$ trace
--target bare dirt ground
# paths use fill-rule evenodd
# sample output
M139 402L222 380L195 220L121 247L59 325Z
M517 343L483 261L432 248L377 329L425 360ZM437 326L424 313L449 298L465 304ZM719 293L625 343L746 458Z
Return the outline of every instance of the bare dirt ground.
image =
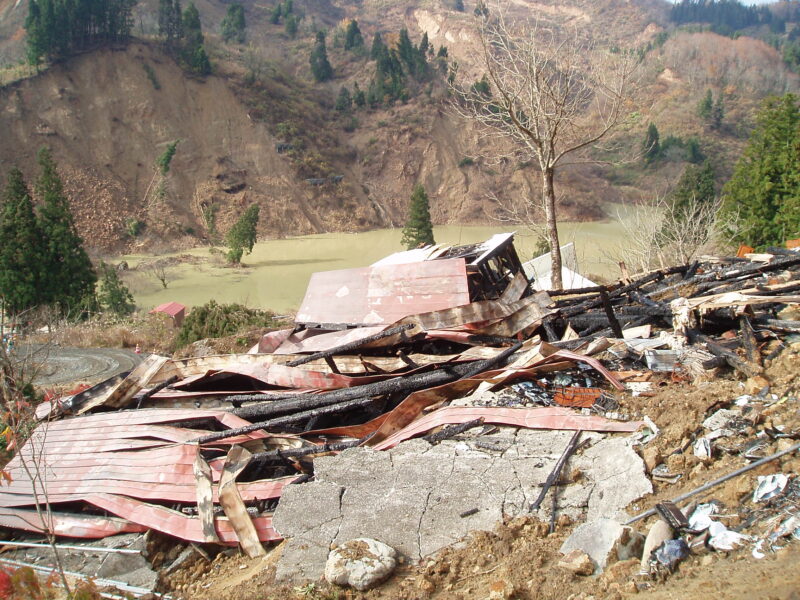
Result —
M224 597L233 600L255 600L287 598L383 600L398 599L560 599L621 598L640 593L659 600L709 597L731 599L757 598L800 599L800 543L791 540L759 561L751 555L752 542L730 552L709 551L691 555L680 564L676 572L660 581L640 577L638 559L611 564L600 577L580 577L558 566L561 545L575 526L563 517L552 534L547 534L547 525L531 517L497 524L493 531L474 531L466 540L416 564L403 563L385 584L368 592L354 592L315 581L300 587L275 584L273 561L282 548L278 545L268 558L252 560L229 551L219 555L211 562L199 561L165 579L166 587L179 597L206 600ZM628 507L631 516L644 511L659 501L671 498L742 466L739 446L750 444L761 430L772 427L789 433L800 430L798 400L800 345L793 346L768 365L765 376L780 401L766 408L753 407L740 434L719 446L714 460L707 464L695 457L690 449L682 451L708 414L730 405L735 398L745 393L745 383L728 376L695 383L673 382L666 378L652 397L620 397L621 408L635 417L647 415L661 427L661 433L646 448L682 478L674 483L654 482L654 493ZM750 501L758 475L774 473L796 474L800 469L800 458L796 453L760 467L694 498L699 502L713 500L722 503L727 527L762 538L775 523L759 516L761 508ZM796 442L780 439L768 441L761 454L768 455ZM645 534L655 517L636 523L636 529Z

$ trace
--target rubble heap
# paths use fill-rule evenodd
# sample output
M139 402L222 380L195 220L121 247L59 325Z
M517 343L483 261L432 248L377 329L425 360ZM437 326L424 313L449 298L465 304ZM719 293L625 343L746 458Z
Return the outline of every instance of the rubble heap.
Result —
M603 438L581 432L626 433L642 453L653 481L674 481L668 465L647 460L647 445L659 436L659 425L645 415L633 415L621 399L625 393L650 394L660 382L706 377L731 368L754 392L712 413L684 449L709 461L747 420L747 413L797 398L771 398L763 367L800 333L800 253L779 249L742 258L713 258L623 279L612 285L538 292L529 284L508 233L477 245L449 248L439 246L393 255L368 268L315 274L293 328L267 333L249 354L170 359L152 355L130 372L37 408L40 424L6 468L12 482L0 490L0 526L86 539L153 530L189 542L239 546L251 557L265 555L263 543L282 539L271 518L286 491L315 483L315 460L354 448L387 451L416 436L430 444L469 439L469 450L487 449L492 435L506 428L576 432L548 451L542 476L515 506L520 515L544 507L547 491L564 485L564 464ZM667 524L645 542L644 566L670 569L698 544L724 549L743 543L742 535L720 524L714 504L704 504L685 514L677 506L687 495L655 508ZM797 482L793 477L776 474L761 481L752 501L773 507L768 517L754 510L753 519L781 521L753 550L759 554L797 532ZM764 428L763 436L796 440L796 431ZM766 460L755 448L740 450L747 461ZM553 529L559 504L554 491L548 517ZM567 562L587 571L583 555L569 555ZM608 549L592 557L593 570L605 564ZM36 509L45 492L51 512L45 515ZM27 475L33 463L39 471L37 486ZM563 552L585 551L574 539Z

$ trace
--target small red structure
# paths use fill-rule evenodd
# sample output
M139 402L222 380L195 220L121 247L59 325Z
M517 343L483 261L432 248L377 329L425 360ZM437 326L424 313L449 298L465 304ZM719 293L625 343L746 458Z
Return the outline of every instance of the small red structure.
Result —
M174 325L176 327L180 327L185 316L186 307L180 303L174 302L171 302L162 304L149 311L150 314L159 313L165 313L173 319Z

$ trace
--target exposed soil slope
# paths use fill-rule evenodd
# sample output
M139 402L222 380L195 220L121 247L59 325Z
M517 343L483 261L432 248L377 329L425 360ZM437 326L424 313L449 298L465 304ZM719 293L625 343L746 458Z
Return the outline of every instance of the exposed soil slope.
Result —
M473 5L458 13L450 3L429 0L390 4L383 0L312 2L298 0L294 6L305 16L296 40L287 38L282 24L269 24L271 6L245 2L249 47L222 44L217 36L225 5L197 0L216 74L203 79L188 77L154 42L136 41L126 48L98 50L53 66L37 76L0 88L0 167L0 176L17 164L31 181L36 175L34 156L38 147L49 144L65 176L80 229L91 248L100 252L173 248L224 235L242 208L255 201L261 205L261 236L359 230L403 224L412 185L423 182L431 199L432 215L437 224L486 221L503 206L539 196L538 172L533 166L489 160L498 152L470 126L448 112L443 73L414 89L409 103L343 115L332 107L341 86L368 88L376 63L337 46L335 32L346 18L357 18L367 44L378 30L390 40L405 26L415 44L425 32L435 48L445 44L466 84L483 76L476 59ZM631 90L630 118L615 136L623 151L595 153L596 164L565 165L557 177L562 219L584 220L602 217L601 204L612 200L636 201L669 191L686 166L679 152L646 169L636 158L649 122L657 124L662 137L698 138L722 181L731 171L763 95L800 89L797 75L786 70L776 49L746 36L735 40L710 33L675 32L666 20L667 4L658 0L591 2L587 0L514 0L507 9L517 17L534 16L546 26L575 28L602 44L642 49L639 89ZM22 57L27 0L0 0L0 62ZM336 77L321 85L311 81L308 59L316 27L328 30L328 52ZM712 131L697 115L696 104L708 88L725 99L723 127ZM143 0L137 6L135 34L153 40L157 29L155 1ZM156 158L175 140L181 140L161 194L153 165ZM286 129L296 130L304 143L300 157L278 152L276 144L287 141ZM144 233L133 239L127 232L134 221L145 223ZM257 62L262 72L248 83L247 76ZM651 46L666 26L669 36ZM324 185L310 185L308 179L326 180ZM331 183L329 176L342 176L341 183Z

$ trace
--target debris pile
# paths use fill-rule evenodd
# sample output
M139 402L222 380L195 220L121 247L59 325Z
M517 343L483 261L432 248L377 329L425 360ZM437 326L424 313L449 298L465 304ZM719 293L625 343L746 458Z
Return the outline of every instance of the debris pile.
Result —
M341 495L341 484L314 480L318 466L340 452L387 451L416 436L433 445L450 439L449 461L460 455L478 457L517 442L491 437L507 428L576 432L548 448L532 473L541 480L524 482L514 502L505 497L497 515L547 510L554 530L560 486L585 487L593 481L590 470L604 461L600 454L587 463L585 478L564 475L571 457L601 446L602 436L580 432L625 433L644 458L650 477L661 486L676 483L682 476L648 450L659 437L659 424L626 406L627 395L651 395L659 384L711 376L729 367L746 380L747 395L719 402L682 449L706 465L722 454L740 455L747 461L766 460L764 441L795 440L800 433L758 420L775 403L796 403L798 398L772 396L763 368L800 334L800 254L780 249L748 258L716 258L626 278L613 285L537 292L526 277L509 233L480 244L456 247L435 246L392 255L367 268L314 274L293 328L267 333L248 354L172 359L151 355L130 372L37 408L40 424L6 468L12 482L0 489L0 526L86 539L151 530L188 542L240 546L249 557L265 555L263 543L284 538L271 520L281 497L300 487ZM589 535L579 527L564 549L566 567L581 575L602 568L610 552L640 558L646 571L674 568L700 545L720 550L751 542L756 556L799 534L797 478L777 473L761 481L743 520L770 525L756 540L727 525L713 502L685 512L675 505L688 497L657 505L666 522L646 538L616 521ZM596 509L588 497L576 503L578 517L620 518ZM417 536L417 559L449 542L431 545ZM458 519L470 519L481 507L465 506ZM624 454L607 455L607 460L631 461ZM352 538L377 537L375 532L363 531ZM46 499L48 514L38 510Z

